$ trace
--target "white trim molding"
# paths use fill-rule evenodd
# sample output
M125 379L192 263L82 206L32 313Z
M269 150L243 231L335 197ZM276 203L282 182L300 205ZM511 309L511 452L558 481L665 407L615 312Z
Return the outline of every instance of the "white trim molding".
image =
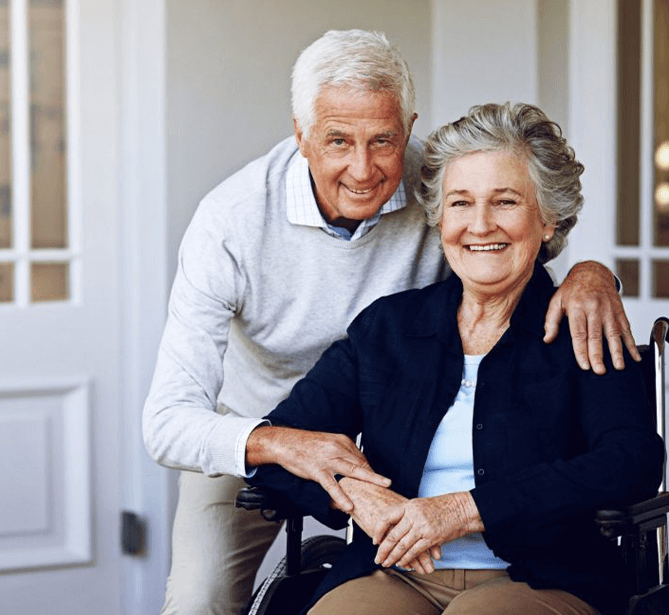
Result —
M0 458L6 471L0 476L0 491L4 494L0 505L0 571L88 564L93 560L91 466L91 385L89 380L81 378L37 383L0 383Z

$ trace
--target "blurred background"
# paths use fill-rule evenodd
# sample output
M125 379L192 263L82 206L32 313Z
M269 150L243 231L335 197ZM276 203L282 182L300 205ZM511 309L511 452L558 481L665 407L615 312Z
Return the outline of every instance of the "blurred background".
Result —
M560 279L576 261L593 258L607 264L623 281L625 302L638 342L645 342L654 316L669 313L669 0L141 0L0 0L0 611L5 615L106 615L158 613L169 567L171 521L176 499L175 474L150 462L141 443L140 417L164 320L179 241L200 199L216 184L292 132L289 91L290 70L300 50L329 29L363 28L383 31L400 48L412 68L417 90L418 137L462 115L473 104L510 101L537 103L560 125L586 168L583 180L586 205L566 251L553 266ZM124 553L121 538L122 511L134 512L145 533L139 553Z

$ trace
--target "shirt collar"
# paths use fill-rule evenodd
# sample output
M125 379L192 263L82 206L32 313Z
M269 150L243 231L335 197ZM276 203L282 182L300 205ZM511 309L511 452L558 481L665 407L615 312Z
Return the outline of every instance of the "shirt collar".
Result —
M307 160L297 151L290 162L288 167L286 179L286 188L287 216L289 223L320 228L329 234L344 240L349 239L339 232L335 231L324 219L319 210L313 193L310 174ZM404 183L401 181L397 189L391 197L373 217L362 221L350 238L350 240L359 239L372 229L378 222L382 215L404 208L407 203Z

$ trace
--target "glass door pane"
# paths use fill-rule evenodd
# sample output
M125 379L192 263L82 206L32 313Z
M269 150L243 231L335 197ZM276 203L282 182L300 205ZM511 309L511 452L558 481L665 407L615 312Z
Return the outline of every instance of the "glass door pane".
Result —
M31 242L33 248L65 248L68 244L67 220L66 173L65 75L65 25L64 2L60 0L30 0L28 7L30 58L30 106L32 161L32 185Z

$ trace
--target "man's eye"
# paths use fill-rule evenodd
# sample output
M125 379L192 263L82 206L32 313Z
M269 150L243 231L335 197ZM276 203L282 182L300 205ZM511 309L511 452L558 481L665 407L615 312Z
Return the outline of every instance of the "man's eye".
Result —
M345 139L341 138L336 138L331 141L331 143L334 145L338 147L345 145Z

